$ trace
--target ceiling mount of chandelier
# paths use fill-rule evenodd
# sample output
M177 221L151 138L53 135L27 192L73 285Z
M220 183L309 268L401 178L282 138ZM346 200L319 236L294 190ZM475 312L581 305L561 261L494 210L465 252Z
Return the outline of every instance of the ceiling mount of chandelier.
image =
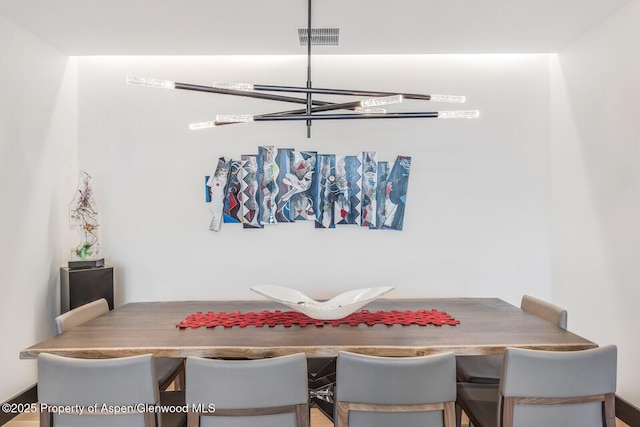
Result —
M311 26L311 0L308 0L308 25L305 34L312 34L312 37L304 37L307 47L307 78L306 87L260 85L248 83L214 83L210 86L197 85L142 77L127 77L127 84L140 85L159 88L186 90L269 100L301 105L301 108L256 115L217 115L215 120L190 124L190 129L199 130L223 125L263 121L305 121L307 126L307 137L310 138L311 121L318 120L368 119L429 118L479 118L479 110L452 110L425 112L387 112L382 106L400 103L405 99L449 103L465 103L465 97L456 95L415 94L374 91L313 88L311 81L311 49L314 32ZM316 100L313 95L321 95L344 96L358 99L341 103ZM290 95L281 95L286 92Z

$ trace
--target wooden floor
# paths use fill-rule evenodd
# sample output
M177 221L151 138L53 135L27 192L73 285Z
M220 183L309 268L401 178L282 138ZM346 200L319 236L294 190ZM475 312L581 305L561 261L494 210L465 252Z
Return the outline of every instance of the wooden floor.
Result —
M8 427L38 427L38 421L37 414L22 414L3 426ZM315 409L311 409L311 427L333 427L333 423L329 420L321 413ZM618 420L617 419L616 427L628 427L627 425ZM463 420L462 427L468 427L468 420L463 415Z

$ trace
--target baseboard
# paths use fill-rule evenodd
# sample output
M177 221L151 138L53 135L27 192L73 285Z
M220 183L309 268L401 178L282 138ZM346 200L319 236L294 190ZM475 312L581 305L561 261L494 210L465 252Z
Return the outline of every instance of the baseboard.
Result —
M616 395L615 403L615 407L616 417L631 427L640 426L640 409L629 402L620 397Z
M15 396L3 403L3 408L0 412L0 426L4 425L14 418L20 414L16 411L21 407L18 405L25 404L35 403L38 401L37 392L37 384L35 384L30 387L24 390ZM9 405L9 410L6 410L5 404ZM11 405L17 406L16 408L12 408Z

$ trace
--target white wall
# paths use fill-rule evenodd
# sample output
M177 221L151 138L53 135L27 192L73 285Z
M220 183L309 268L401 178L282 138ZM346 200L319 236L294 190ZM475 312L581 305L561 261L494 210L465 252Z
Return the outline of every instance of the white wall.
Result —
M64 227L67 197L73 197L71 193L63 195L59 192L70 180L75 181L77 157L75 146L77 142L76 93L75 62L4 18L0 16L0 144L0 193L2 197L0 208L0 340L2 348L0 355L0 402L36 382L35 362L18 359L19 351L53 334L53 318L59 306L58 292L58 269L62 265L67 236Z
M317 87L353 88L412 92L466 94L469 100L462 108L482 110L480 120L422 120L317 122L308 141L303 123L253 123L192 132L187 124L212 119L217 114L262 113L291 107L271 102L125 85L126 76L145 76L205 85L215 81L248 81L262 84L305 85L306 57L79 57L79 116L80 166L93 175L101 218L104 256L116 269L117 302L140 300L255 298L249 286L268 283L293 286L321 299L355 287L389 284L397 287L391 297L422 296L499 296L517 304L523 292L550 298L549 207L549 84L547 55L469 56L320 56L313 59L313 84ZM319 231L310 223L283 224L250 231L227 223L219 234L208 231L209 211L204 203L203 176L213 172L218 156L238 157L266 144L344 155L377 149L381 158L393 161L398 154L413 155L405 228L403 232L375 231L349 226ZM458 109L460 105L433 104L426 106L409 102L403 108L423 110Z
M637 338L637 327L640 322L638 303L640 296L640 174L638 167L640 160L639 142L640 138L640 58L635 51L640 42L640 1L636 0L561 52L551 63L551 173L553 189L552 218L553 234L553 299L569 309L569 328L601 344L614 343L619 347L618 394L640 406L640 372L637 367L640 356L640 342Z
M632 51L639 41L640 1L636 1L557 55L338 57L314 57L314 86L467 94L469 108L482 110L482 118L474 121L407 120L315 123L308 141L302 123L259 123L198 132L187 131L186 123L208 120L220 113L260 113L283 107L272 103L201 94L125 86L125 75L137 75L208 84L213 80L304 85L305 57L90 57L70 59L0 16L0 182L3 200L0 211L0 332L1 401L35 381L35 363L17 360L19 350L53 334L52 319L58 310L58 267L65 264L69 246L66 217L68 199L75 188L78 166L93 174L103 227L103 253L116 268L117 301L255 297L247 290L252 284L275 283L297 287L318 298L356 287L391 283L398 288L391 296L456 295L498 296L517 304L523 292L550 299L570 309L570 329L600 343L616 343L620 348L619 393L640 404L637 368L638 348L633 327L638 324L638 193L639 82L640 60ZM260 143L343 155L377 149L382 159L393 160L398 153L414 156L404 231L399 233L346 227L316 231L311 223L286 224L255 231L226 224L219 235L208 231L209 213L203 202L202 176L213 171L217 157L252 153Z

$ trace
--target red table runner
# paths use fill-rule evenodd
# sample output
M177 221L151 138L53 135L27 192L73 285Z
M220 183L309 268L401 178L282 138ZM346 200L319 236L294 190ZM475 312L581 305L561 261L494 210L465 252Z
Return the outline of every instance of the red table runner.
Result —
M209 312L205 313L199 312L188 316L176 326L181 329L205 327L210 328L218 326L229 327L238 326L242 328L252 325L257 327L282 325L287 328L296 325L303 327L310 325L321 326L328 324L335 326L346 324L353 326L363 323L369 325L383 324L388 325L408 325L415 324L423 326L430 324L438 326L445 325L456 325L461 322L455 319L447 313L436 310L398 311L381 311L371 312L367 310L361 310L339 320L327 320L313 319L298 311L283 311L277 310L273 311L263 310L265 311L242 313L237 311L229 313L223 312Z

